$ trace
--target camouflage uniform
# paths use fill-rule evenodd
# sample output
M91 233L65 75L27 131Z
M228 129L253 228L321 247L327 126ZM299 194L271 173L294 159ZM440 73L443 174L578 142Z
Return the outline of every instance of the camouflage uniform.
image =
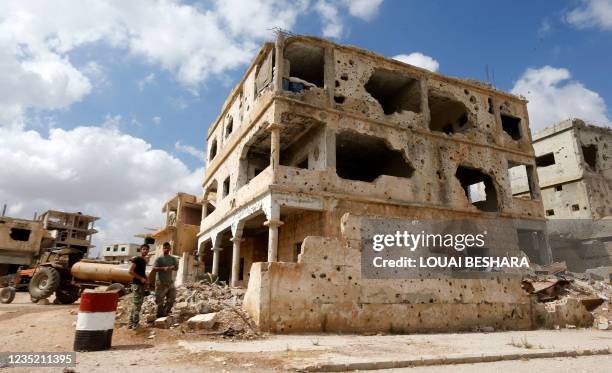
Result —
M130 316L129 323L129 327L134 327L138 326L140 318L140 313L142 305L144 300L145 294L145 286L142 284L132 284L133 301L133 305Z
M163 317L168 315L171 310L176 298L176 289L174 283L166 284L157 281L155 291L155 299L157 306L157 317Z

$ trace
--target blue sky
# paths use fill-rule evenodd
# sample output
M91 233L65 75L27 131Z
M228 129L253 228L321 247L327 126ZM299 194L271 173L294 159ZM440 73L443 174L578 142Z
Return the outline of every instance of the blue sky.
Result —
M318 35L420 65L446 75L486 80L486 69L498 88L527 96L533 130L576 115L601 125L610 125L612 96L612 0L522 1L481 1L318 0L182 1L174 0L94 1L5 1L0 5L0 155L12 160L0 168L0 203L8 203L10 213L26 217L46 208L86 210L102 216L100 241L133 241L131 235L144 226L159 226L161 202L180 189L199 194L206 131L261 44L273 38L269 29L277 25L296 33Z
M564 20L564 15L581 4L575 1L539 1L495 2L480 0L467 3L452 1L386 1L381 4L377 16L370 21L343 15L345 32L335 40L341 43L355 45L388 56L418 51L439 61L439 73L460 77L486 80L488 67L489 76L500 89L510 91L516 81L528 67L536 68L547 65L570 70L573 78L600 95L606 103L612 102L612 31L595 28L578 29ZM100 43L96 43L69 53L74 65L83 65L92 59L104 66L107 82L93 91L81 101L52 114L59 127L72 128L82 125L100 123L108 115L122 117L122 128L125 132L144 139L157 148L173 152L193 169L202 163L191 155L175 151L176 141L202 150L207 128L215 118L229 92L241 78L247 65L243 65L198 84L196 95L182 84L169 72ZM297 33L321 35L321 19L315 11L298 19L292 30ZM154 76L154 81L142 87L138 84L149 76ZM160 117L160 124L153 123L154 117Z

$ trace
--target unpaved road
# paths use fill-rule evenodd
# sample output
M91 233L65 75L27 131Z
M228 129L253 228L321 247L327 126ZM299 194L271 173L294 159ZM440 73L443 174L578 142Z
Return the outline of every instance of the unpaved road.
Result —
M291 367L316 363L336 363L425 356L481 352L520 352L522 347L513 346L510 342L525 339L535 346L530 349L573 348L612 347L612 331L575 330L489 333L385 336L323 335L292 335L269 336L253 341L236 341L218 336L210 336L173 330L146 329L134 331L119 326L113 334L113 348L108 351L77 353L77 372L223 372L265 372L286 371ZM72 350L78 305L37 305L30 302L27 293L18 293L15 302L9 305L0 305L0 351L26 352L59 352ZM581 372L612 372L612 356L606 355L589 357L521 360L502 362L398 369L393 372L473 372L537 372L541 373L566 371ZM30 368L15 369L8 372L24 372L39 371L60 372L61 368L34 369Z

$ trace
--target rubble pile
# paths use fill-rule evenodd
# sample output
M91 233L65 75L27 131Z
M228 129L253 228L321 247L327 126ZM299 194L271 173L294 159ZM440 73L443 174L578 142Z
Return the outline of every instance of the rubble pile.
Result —
M244 290L220 285L215 283L200 282L177 287L176 301L170 314L166 317L156 319L155 297L153 292L145 297L141 313L141 324L148 327L179 329L186 332L197 331L202 334L229 336L244 339L251 339L258 336L258 332L254 323L241 307L244 294ZM127 324L132 306L132 293L121 298L117 310L117 321L122 324Z
M566 264L562 262L540 267L536 267L534 275L524 279L522 283L523 289L532 294L536 295L538 302L536 306L536 322L539 326L549 328L572 327L595 327L601 330L612 330L612 286L608 277L602 276L595 272L581 273L574 273L567 271Z

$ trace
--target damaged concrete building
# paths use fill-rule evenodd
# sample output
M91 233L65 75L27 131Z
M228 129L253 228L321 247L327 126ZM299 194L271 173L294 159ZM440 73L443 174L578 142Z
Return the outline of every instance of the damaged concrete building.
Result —
M4 210L0 219L0 275L8 273L14 273L20 265L29 266L40 254L41 250L52 247L73 248L80 250L86 254L91 246L91 239L93 234L97 232L93 227L93 222L99 218L80 214L49 210L39 216L35 215L32 220L13 218L4 215Z
M512 218L518 221L512 245L518 250L523 240L536 240L540 248L527 253L533 261L544 263L551 259L545 240L545 219L539 190L525 100L477 82L447 77L360 49L306 36L285 37L280 34L275 42L264 45L239 84L233 89L207 136L207 165L203 183L203 209L198 241L200 259L222 280L247 288L244 307L262 329L277 332L314 331L404 331L466 330L486 324L498 328L528 329L532 326L530 298L520 289L520 281L514 278L389 280L362 278L360 262L363 220L370 217L384 221L396 219ZM509 170L518 167L527 175L529 191L526 199L513 196Z
M54 246L60 248L73 248L81 251L86 255L93 246L91 243L93 234L98 232L94 227L95 222L99 217L82 214L80 211L75 213L52 210L48 210L39 217L39 220L42 221L44 229L46 229L54 239Z
M105 246L101 253L103 260L108 261L117 261L121 263L127 263L132 257L137 256L140 250L140 245L132 243L122 243L118 244L113 244Z
M536 165L546 218L549 219L548 231L554 261L566 261L568 267L571 271L582 272L589 268L612 265L612 129L590 125L579 119L569 119L544 129L533 135L533 145L536 157ZM520 198L526 195L526 178L517 174L513 177L519 187L514 191L516 196Z
M171 254L178 257L180 262L177 285L187 281L194 280L204 269L200 262L196 260L194 255L197 251L197 235L199 231L202 214L202 204L199 198L193 195L187 193L179 192L167 201L162 208L162 212L165 216L164 226L148 235L149 241L145 237L145 242L152 242L152 250L151 265L157 256L163 255L162 246L164 242L168 242L172 245L172 250Z
M39 254L41 247L50 246L49 241L51 238L48 232L45 230L41 221L21 219L9 217L3 214L0 218L0 276L10 273L14 273L18 267L24 265L28 267Z

